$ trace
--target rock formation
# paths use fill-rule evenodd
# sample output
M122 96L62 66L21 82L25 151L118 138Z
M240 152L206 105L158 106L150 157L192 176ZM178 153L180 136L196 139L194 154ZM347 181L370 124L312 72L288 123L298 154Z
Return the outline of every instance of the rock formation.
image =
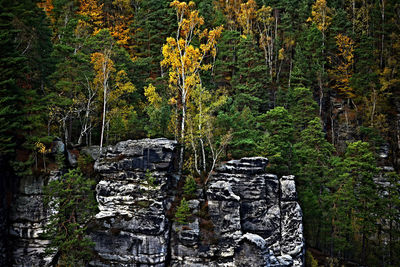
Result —
M153 140L145 139L144 140L119 142L116 146L108 148L106 152L95 162L95 170L100 173L101 179L96 187L98 204L100 212L96 216L98 228L91 233L99 259L90 263L94 266L108 266L112 265L121 266L164 266L167 260L169 240L169 222L166 216L169 200L168 192L174 183L173 167L176 142L165 139L157 139ZM156 179L153 186L146 176L146 170Z
M10 217L10 225L9 234L11 249L12 262L13 266L48 266L52 260L52 256L45 256L45 250L49 241L42 238L43 227L48 217L50 211L45 208L43 202L43 185L50 179L57 179L61 176L58 170L50 173L50 177L36 177L28 176L21 178L18 191L13 202Z
M302 222L302 213L299 205L296 201L297 197L293 176L285 176L280 179L275 175L265 173L264 169L269 160L265 158L256 157L237 160L232 160L220 166L212 176L209 182L206 197L209 215L213 225L212 235L214 240L204 240L199 234L204 230L199 228L198 217L188 226L173 226L174 234L178 237L172 240L172 266L303 266L304 246Z
M99 209L89 234L95 244L96 258L90 262L90 266L303 266L304 246L301 209L298 203L294 180L293 176L278 177L264 172L268 159L259 157L232 160L219 166L211 176L205 190L198 190L197 196L188 200L192 215L187 225L181 225L172 221L171 210L180 198L176 170L177 142L165 139L145 139L133 141L129 140L107 148L97 160L94 167L100 178L96 187L96 196ZM45 181L41 178L36 179L30 178L20 184L20 192L13 206L11 234L14 238L13 254L15 266L44 266L50 262L51 257L45 258L43 252L47 241L40 239L40 233L47 214L43 207L41 187ZM59 174L53 173L53 179Z

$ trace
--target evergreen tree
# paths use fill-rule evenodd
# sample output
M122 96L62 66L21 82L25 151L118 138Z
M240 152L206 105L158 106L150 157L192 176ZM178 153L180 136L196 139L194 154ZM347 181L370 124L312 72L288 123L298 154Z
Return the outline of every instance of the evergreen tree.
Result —
M261 153L269 159L269 169L274 173L281 175L291 174L294 163L294 156L293 151L294 137L293 118L284 107L276 107L265 114L261 116L266 130L262 140Z
M189 205L185 198L183 198L180 203L175 214L175 221L180 224L187 224L188 222L188 218L191 214Z
M318 114L318 107L317 103L313 100L312 92L307 88L301 87L297 87L293 89L289 89L287 97L288 105L288 111L293 117L293 121L295 129L299 132L306 128L310 120L314 119Z
M16 39L17 31L12 25L13 17L12 10L10 10L10 1L1 0L0 3L0 63L1 67L0 70L0 101L1 105L0 112L0 123L2 126L0 130L0 158L8 155L14 151L16 144L15 132L23 126L24 122L24 117L21 111L16 108L23 100L23 89L18 82L18 81L23 79L23 72L26 71L26 67L21 68L21 66L25 66L26 58L18 53L14 40Z
M241 36L238 46L237 54L236 71L232 78L232 85L234 92L234 102L239 111L241 110L246 106L250 107L253 112L258 113L258 112L262 113L268 110L269 95L267 88L268 84L267 75L267 69L262 59L263 55L256 45L252 35Z
M232 106L232 99L227 101L227 106L231 106L228 111L219 113L217 119L216 127L225 133L230 132L232 133L232 138L227 148L227 158L238 158L255 155L259 149L259 145L261 140L261 133L257 126L257 118L253 114L249 107L244 107L243 111L239 111Z
M370 239L377 230L376 222L378 218L378 192L377 187L373 179L377 174L376 161L368 143L360 141L348 144L341 170L342 174L334 180L329 183L334 186L334 192L332 196L332 200L333 230L335 246L342 257L355 257L360 259L361 263L365 263L368 256Z
M45 199L45 204L48 205L50 214L49 220L45 227L45 232L44 237L50 240L50 245L46 251L51 254L57 252L58 259L61 265L68 266L84 265L92 258L92 247L94 244L86 234L88 225L97 208L93 192L94 181L83 177L79 169L74 170L70 170L58 180L50 181L48 185L44 187Z
M326 185L328 181L331 158L335 148L325 138L325 134L322 129L322 125L319 117L315 117L313 120L309 121L306 128L302 130L299 136L299 140L294 146L297 161L296 172L295 171L298 188L297 188L304 215L305 228L306 234L306 239L308 243L315 247L320 247L320 243L328 233L329 228L326 221L325 214L324 196L329 193L326 190Z
M136 9L135 18L133 26L135 33L134 39L136 44L135 50L135 54L138 58L136 64L141 64L140 69L143 76L141 80L158 77L164 74L162 68L160 68L160 63L162 59L161 49L167 37L172 35L176 27L176 17L173 9L171 9L169 5L171 1L165 0L147 0L138 2L138 8Z
M234 96L234 92L232 86L232 77L236 74L237 48L238 44L240 40L240 32L236 31L226 30L222 33L220 42L217 47L218 47L218 51L213 71L214 81L217 87L221 87L225 88L230 96Z
M39 141L48 142L49 140L45 138L45 124L44 120L46 99L42 92L47 83L47 78L52 70L50 54L53 46L50 41L50 32L47 19L43 11L36 6L36 1L27 1L17 2L4 0L0 2L1 7L1 32L2 64L0 88L0 100L2 104L0 111L0 121L5 124L1 131L0 146L0 154L7 154L18 149L28 156L20 157L18 161L13 161L13 166L18 175L30 173L30 165L34 162L31 154L35 149L34 144Z
M196 196L197 186L197 184L195 180L192 176L187 176L186 178L184 188L183 186L184 193L188 198L192 198Z
M399 211L400 203L400 177L398 173L394 172L389 172L384 175L384 185L380 189L380 201L382 202L380 208L382 209L380 221L383 233L383 237L378 244L382 249L374 253L375 257L379 258L380 257L379 253L383 253L387 259L384 263L392 266L396 266L400 264L400 255L397 254L400 248L400 209Z

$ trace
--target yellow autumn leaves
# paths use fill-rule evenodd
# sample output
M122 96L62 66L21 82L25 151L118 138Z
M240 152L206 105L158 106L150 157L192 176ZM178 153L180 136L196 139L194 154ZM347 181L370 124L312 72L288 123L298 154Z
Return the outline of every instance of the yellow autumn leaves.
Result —
M162 49L163 58L161 65L169 69L169 82L172 87L176 87L180 91L187 97L190 91L198 82L198 75L200 70L210 70L211 64L203 64L204 57L208 54L215 56L216 52L216 43L222 32L222 25L210 31L206 30L201 31L200 26L204 24L204 19L199 15L198 11L193 9L195 5L192 1L188 3L176 1L173 1L170 5L176 9L178 21L178 28L176 38L168 37L166 43ZM202 42L199 47L195 47L191 42L195 37Z

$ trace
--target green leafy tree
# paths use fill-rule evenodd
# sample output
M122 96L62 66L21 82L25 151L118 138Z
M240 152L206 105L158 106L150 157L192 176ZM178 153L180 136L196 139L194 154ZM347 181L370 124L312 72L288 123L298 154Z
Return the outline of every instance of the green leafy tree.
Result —
M0 131L0 156L6 156L6 160L11 160L15 172L19 175L30 174L32 165L34 161L33 156L35 149L35 143L39 141L45 143L49 141L45 132L45 117L46 97L42 93L44 88L48 83L47 77L52 73L53 65L50 56L52 49L52 44L50 38L51 34L45 13L37 6L35 1L19 1L19 2L3 0L0 4L1 9L0 16L1 23L0 30L1 40L0 44L1 48L0 93L0 123L4 125ZM16 150L25 155L14 160Z
M79 169L69 170L69 171L58 180L50 181L48 185L44 187L45 199L45 203L49 208L50 216L48 222L45 226L45 232L44 237L50 240L50 244L46 252L52 254L56 252L59 262L62 266L74 266L83 265L91 259L92 255L92 248L94 244L86 234L88 224L92 218L97 208L94 196L93 187L95 184L94 180L86 179L81 173Z
M231 30L227 30L222 33L220 42L218 45L218 52L215 59L215 62L212 74L213 74L214 82L217 87L225 88L228 92L229 96L233 96L235 92L234 93L232 77L236 75L237 67L236 69L237 53L238 46L240 39L240 32Z
M176 17L169 5L171 1L167 0L146 0L142 1L138 1L138 7L136 10L134 24L136 46L135 47L135 54L138 58L135 62L135 64L140 64L145 62L147 64L142 64L141 68L137 68L141 73L142 82L149 78L154 78L163 75L165 71L160 65L160 62L163 58L160 52L167 37L172 35L176 26ZM143 88L144 84L142 85L136 85L140 88Z
M288 112L293 116L293 120L294 126L297 132L299 132L306 128L310 120L313 120L318 114L318 105L314 100L310 89L302 87L296 87L296 88L288 90L288 94L287 98L288 100Z
M319 97L319 114L322 115L323 105L323 100L329 91L326 85L327 75L325 67L326 63L326 57L324 53L324 49L323 42L320 31L315 24L311 25L302 32L298 38L298 43L295 49L292 77L292 82L293 86L310 88L312 92L318 93Z
M400 210L397 208L400 207L400 177L398 173L394 172L389 172L384 175L384 179L385 183L380 189L380 195L381 207L383 211L380 219L380 223L382 227L384 236L383 239L379 245L384 250L377 253L382 253L387 256L387 260L386 264L392 266L396 266L400 264L400 256L397 252L400 248Z
M260 131L257 127L257 119L254 115L249 107L245 107L242 111L238 111L232 104L232 98L226 104L231 107L227 111L219 113L217 119L216 127L225 133L231 132L231 139L227 147L226 152L228 158L239 158L247 156L252 156L256 154L259 149L259 145L261 141L261 137L262 135Z
M18 53L15 42L14 41L17 35L17 29L12 25L13 15L10 11L9 1L0 1L0 34L1 38L0 45L0 63L2 67L0 70L0 101L1 105L0 112L0 123L2 126L0 130L0 156L3 157L10 154L14 151L16 145L15 141L15 133L18 128L22 127L24 121L22 112L15 107L19 106L23 96L23 89L17 82L23 78L22 71L26 71L26 64L25 66L26 58ZM21 65L25 65L22 69Z

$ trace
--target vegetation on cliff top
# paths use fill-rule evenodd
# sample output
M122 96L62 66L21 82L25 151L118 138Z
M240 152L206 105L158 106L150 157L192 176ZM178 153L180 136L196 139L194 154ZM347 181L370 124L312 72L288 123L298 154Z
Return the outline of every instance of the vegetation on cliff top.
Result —
M0 0L0 104L0 158L8 160L19 176L54 169L47 156L55 136L61 137L68 148L93 144L108 145L127 138L164 137L178 140L182 144L180 170L195 177L207 178L218 160L260 155L270 158L269 170L279 174L295 174L304 217L307 246L317 248L328 256L374 266L395 266L400 264L399 187L398 165L400 132L396 116L399 112L400 6L397 0L338 1L314 0L295 1L231 0L178 1L160 0L78 0L15 1ZM394 166L393 172L384 172L379 168L385 165ZM381 187L377 179L384 181L385 187Z

